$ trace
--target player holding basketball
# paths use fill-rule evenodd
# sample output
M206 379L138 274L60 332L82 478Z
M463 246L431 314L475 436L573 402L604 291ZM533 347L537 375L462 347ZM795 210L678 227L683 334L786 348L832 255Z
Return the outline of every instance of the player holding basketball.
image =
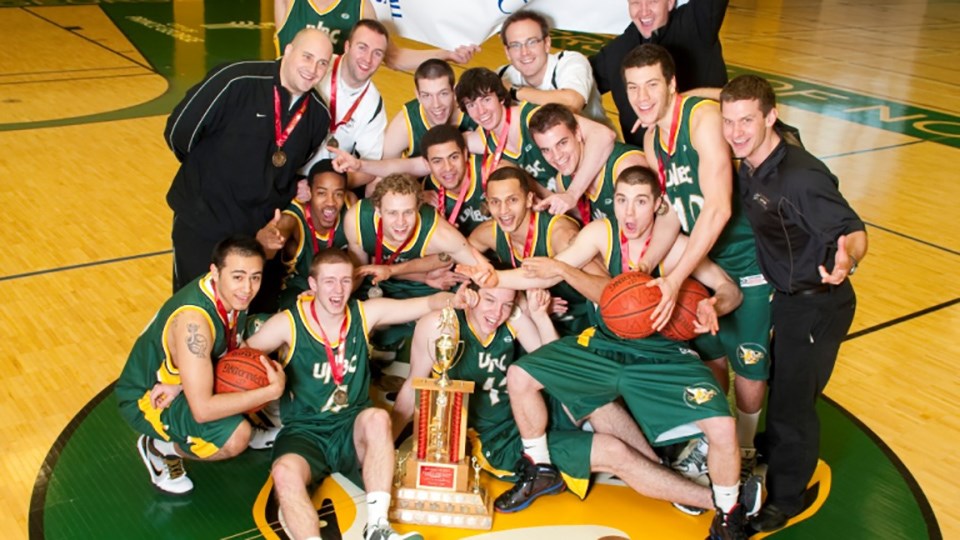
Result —
M766 504L752 526L761 532L782 528L789 518L803 510L803 494L815 470L819 454L820 426L815 404L831 376L840 345L853 320L857 300L849 277L867 253L866 227L838 190L838 180L825 165L799 146L787 144L776 129L777 113L775 95L768 81L755 76L739 76L725 86L720 96L723 119L723 134L737 158L743 158L739 171L739 197L756 234L758 253L763 272L774 288L772 317L776 333L774 344L776 365L771 382L766 422L768 463Z
M540 475L555 475L547 440L547 412L541 389L560 400L575 418L582 418L621 396L653 445L665 445L703 433L711 441L712 450L708 456L716 516L711 526L711 539L742 538L745 518L759 506L758 477L752 477L741 493L739 478L740 456L734 424L724 395L710 371L686 345L654 335L644 340L625 340L614 335L597 316L595 326L576 336L566 337L541 348L509 367L508 386L514 416L522 438L525 455L537 465L538 472L498 499L497 506L526 504L528 499L549 491L550 485L538 479ZM614 207L615 219L594 220L583 229L568 249L553 258L533 258L525 261L523 269L497 273L491 281L485 273L471 274L480 284L498 280L501 286L517 289L550 286L563 279L596 302L609 279L585 274L580 267L600 255L612 277L635 269L650 239L656 210L661 202L659 184L654 172L644 167L632 167L623 172L616 182ZM705 258L692 275L717 293L697 306L700 330L716 330L716 318L734 310L742 298L738 288L718 266ZM667 272L677 264L686 242L682 235L664 262Z
M671 308L661 309L674 300L680 284L707 255L738 283L744 296L743 305L721 320L719 336L705 336L695 341L694 346L707 361L724 390L728 385L728 363L735 373L738 436L743 455L744 475L751 473L756 461L754 440L770 369L769 341L771 289L760 271L753 234L738 199L733 198L733 173L729 150L723 139L719 108L716 102L696 97L684 97L677 93L674 60L662 46L645 44L630 52L624 60L623 73L630 101L642 125L649 127L645 137L645 154L652 170L659 171L660 181L689 241L677 266L659 282L664 294L655 328L662 328ZM702 443L677 463L678 469L693 477L704 474L706 445Z
M545 471L523 457L523 448L506 389L507 370L520 356L521 350L532 351L558 338L547 311L551 296L542 289L528 290L525 295L526 305L522 311L518 306L519 295L516 290L494 287L465 292L466 308L456 311L460 330L460 359L448 372L452 379L474 381L477 389L470 399L468 416L473 452L486 470L499 477L522 483L531 475L545 472L537 478L559 492L567 486L581 498L586 496L592 472L610 472L641 494L694 506L711 506L710 489L695 484L660 466L655 454L624 409L614 402L602 407L589 416L596 433L584 431L569 416L558 401L549 398L549 445L558 470ZM413 377L428 377L433 365L434 343L440 334L438 323L442 312L436 311L417 321L412 350L410 375L397 397L393 415L395 428L409 421L413 411ZM520 504L497 504L497 511L520 511L535 499L527 498Z
M377 299L362 301L349 298L353 289L354 267L348 255L341 250L329 249L315 255L310 269L309 286L314 296L298 299L296 306L272 317L249 341L250 346L269 352L282 348L282 363L288 375L288 387L280 402L282 428L274 444L274 462L271 471L279 504L287 526L294 538L320 538L320 524L306 487L335 472L340 472L367 490L367 524L364 537L368 540L397 540L405 538L423 538L417 533L401 535L393 530L387 519L394 468L394 449L392 441L390 416L386 411L372 406L369 395L369 333L376 326L406 323L455 301L454 293L439 293L426 297L404 300Z
M286 376L276 363L261 357L269 382L268 386L245 392L213 394L213 360L241 344L247 308L259 289L265 256L262 247L250 236L231 236L216 245L209 273L187 284L164 304L137 340L115 387L121 416L139 433L137 448L155 486L163 492L180 495L190 492L194 488L183 467L182 458L214 461L235 457L247 447L251 436L251 426L240 414L280 397Z

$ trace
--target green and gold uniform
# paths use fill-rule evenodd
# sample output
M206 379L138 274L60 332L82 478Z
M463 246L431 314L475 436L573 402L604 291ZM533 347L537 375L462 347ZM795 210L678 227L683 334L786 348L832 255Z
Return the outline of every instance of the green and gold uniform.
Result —
M523 101L518 106L519 115L511 116L510 130L520 129L519 151L515 154L504 148L503 158L530 173L536 181L551 191L556 191L556 179L557 171L548 164L534 140L529 128L530 117L538 110L539 105ZM477 132L487 150L488 158L491 159L495 153L499 142L498 133L490 133L481 127L477 127Z
M327 32L333 45L333 54L343 54L345 42L351 30L360 19L368 18L376 14L363 14L363 0L338 0L323 12L310 0L290 0L286 16L282 25L277 30L274 36L274 41L278 57L282 55L287 44L289 44L300 30L309 27L315 27Z
M426 113L418 100L414 99L404 104L403 112L406 123L408 138L408 149L406 152L406 157L415 157L423 155L422 149L420 145L421 139L432 126L429 123ZM472 131L477 128L477 124L467 115L458 109L457 111L458 119L456 123L457 129L462 133Z
M342 384L347 387L348 403L341 408L334 403L333 397L336 386L332 374L323 336L310 327L308 321L311 317L308 297L298 301L294 307L281 312L289 318L293 332L291 345L282 359L286 376L286 388L280 400L280 412L283 426L274 445L274 459L291 452L306 459L311 468L312 480L316 482L334 472L341 472L353 480L359 481L359 463L353 441L354 423L359 413L372 405L369 395L370 378L368 359L369 350L367 325L362 302L352 299L347 304L347 328L343 345L339 341L339 335L329 335L331 348L336 355L341 346L346 347L343 353L344 365Z
M690 438L701 433L695 422L709 418L730 415L728 404L712 373L684 343L671 341L658 335L639 340L627 340L613 334L594 311L593 319L596 325L585 330L578 336L568 336L544 346L520 359L517 364L542 384L548 393L563 403L575 418L582 419L618 397L622 398L652 444L659 446ZM608 248L603 255L611 276L623 273L619 226L607 217Z
M506 371L520 353L515 331L507 321L485 340L480 338L469 322L464 311L457 310L461 346L459 359L448 372L451 379L472 381L476 384L469 401L468 423L473 452L484 468L501 478L512 478L514 464L524 454L520 435L512 414L506 383ZM592 433L581 431L567 416L558 402L550 399L549 447L553 461L561 471L569 487L583 499L589 486Z
M183 392L179 393L168 408L154 409L149 396L156 383L181 385L179 368L174 364L167 341L167 332L176 316L189 311L200 313L207 322L213 339L211 358L215 361L227 351L227 330L217 310L212 275L208 273L188 284L166 301L136 341L116 385L115 390L121 415L136 431L161 440L176 442L180 448L202 459L212 456L226 443L242 420L241 414L205 423L195 421ZM245 328L246 311L237 314L236 329ZM242 337L239 330L236 339L238 345Z
M725 355L736 373L748 379L763 380L768 379L770 366L769 347L772 289L763 277L758 263L753 232L743 211L740 198L734 195L731 200L731 217L707 256L716 263L739 285L744 295L743 303L734 311L720 319L720 330L717 336L705 335L694 341L695 346L708 361ZM699 156L693 146L690 128L692 115L697 108L713 102L704 98L682 97L679 126L673 144L674 154L668 154L668 141L662 140L665 135L658 126L653 133L656 156L666 172L666 190L668 198L678 215L684 233L691 234L704 203L699 181Z
M298 242L295 255L292 259L288 259L285 252L281 249L281 259L287 270L280 298L281 309L293 306L296 302L297 295L307 290L310 268L315 252L314 242L311 238L311 230L307 223L307 219L304 207L304 203L294 200L283 213L295 217ZM320 251L330 247L338 249L346 248L348 242L343 229L343 219L348 209L347 204L344 204L333 230L323 235L316 230L313 234Z
M568 303L568 312L559 316L551 316L560 335L577 335L591 324L586 316L594 310L593 304L566 282L561 282L550 288L551 295L565 299ZM530 256L553 258L556 254L552 247L552 232L556 224L563 220L574 220L565 214L554 216L546 212L537 212L529 210L534 217L534 234ZM506 232L500 229L498 222L494 222L493 232L496 246L495 253L500 262L519 267L523 260L523 253L514 249ZM518 225L524 231L528 230L528 222Z
M485 196L481 187L482 172L481 157L470 154L467 166L467 172L463 181L469 186L463 202L458 212L457 218L453 224L466 238L476 227L490 218L484 215L482 208ZM457 205L459 194L459 189L455 190L445 190L443 217L449 218ZM431 175L424 179L423 184L424 190L437 192L441 191L441 183Z
M632 156L643 158L643 154L640 149L630 145L616 142L613 150L597 178L584 195L589 205L590 215L590 220L596 220L614 216L614 196L616 177L616 172L625 158ZM574 176L563 176L558 174L563 191L568 191Z

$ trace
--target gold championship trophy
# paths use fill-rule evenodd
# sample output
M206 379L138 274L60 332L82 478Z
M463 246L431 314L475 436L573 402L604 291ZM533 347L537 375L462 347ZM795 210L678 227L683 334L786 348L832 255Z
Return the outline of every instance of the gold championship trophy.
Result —
M441 335L435 342L435 369L441 373L439 379L415 378L412 383L416 393L413 423L413 447L409 454L398 457L394 494L390 516L391 520L402 523L489 530L492 526L492 507L490 498L480 485L480 467L475 457L469 463L465 457L466 429L469 394L473 392L474 383L469 381L451 380L448 376L448 370L455 361L459 342L458 318L450 306L444 308L438 325Z

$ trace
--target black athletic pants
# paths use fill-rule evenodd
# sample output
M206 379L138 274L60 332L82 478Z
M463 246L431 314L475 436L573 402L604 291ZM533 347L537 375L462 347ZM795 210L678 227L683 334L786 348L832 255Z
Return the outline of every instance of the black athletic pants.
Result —
M193 280L209 271L213 250L220 239L210 240L175 216L174 218L171 237L173 246L173 292L177 291Z

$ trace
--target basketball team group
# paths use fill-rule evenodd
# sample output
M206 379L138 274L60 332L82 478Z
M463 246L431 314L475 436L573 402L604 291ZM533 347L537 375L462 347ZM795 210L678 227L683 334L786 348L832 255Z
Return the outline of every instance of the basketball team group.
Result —
M685 514L715 513L708 539L738 539L783 527L805 508L804 493L818 463L819 425L815 405L829 378L857 303L849 279L868 250L864 224L839 192L837 178L803 147L799 131L780 121L771 84L754 74L728 79L719 36L727 0L628 0L627 28L591 56L551 47L549 14L524 9L510 14L499 31L507 62L498 71L469 65L478 48L415 50L394 45L368 0L275 0L277 60L236 62L214 68L172 111L163 136L181 165L166 196L173 218L173 294L138 338L115 387L121 415L140 435L136 447L156 489L177 496L194 490L183 460L224 460L249 449L273 451L271 478L287 532L295 539L318 539L321 525L310 495L331 473L340 472L366 490L366 540L422 538L418 533L398 534L388 519L398 443L414 415L413 377L430 377L446 308L454 308L459 328L458 358L448 376L476 383L467 414L471 454L486 472L515 484L493 502L496 512L520 512L566 490L586 498L592 473L609 472L641 495L667 501ZM246 391L214 392L217 360L245 346L264 352L254 357L267 380ZM388 410L373 405L370 386L388 361L408 357L409 374ZM380 66L414 73L414 88L377 88L371 79ZM415 95L389 121L380 90ZM599 99L609 91L618 112L622 143ZM692 279L708 288L704 298L683 302ZM696 329L693 339L675 330L683 325ZM601 296L614 298L600 315ZM451 62L468 68L456 78ZM756 433L765 408L765 430Z

